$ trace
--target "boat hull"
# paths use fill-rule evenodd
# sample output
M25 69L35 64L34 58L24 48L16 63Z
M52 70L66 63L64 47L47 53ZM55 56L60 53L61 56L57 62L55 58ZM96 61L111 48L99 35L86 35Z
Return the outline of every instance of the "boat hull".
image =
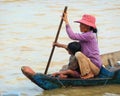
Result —
M31 81L38 85L40 87L44 89L45 90L49 90L59 88L66 87L70 87L70 86L74 87L85 86L93 86L100 85L115 84L120 84L120 68L114 68L114 71L111 71L104 68L102 68L100 73L99 76L95 77L96 78L87 79L73 78L61 79L58 77L52 77L51 75L47 75L40 73L38 73L31 78Z

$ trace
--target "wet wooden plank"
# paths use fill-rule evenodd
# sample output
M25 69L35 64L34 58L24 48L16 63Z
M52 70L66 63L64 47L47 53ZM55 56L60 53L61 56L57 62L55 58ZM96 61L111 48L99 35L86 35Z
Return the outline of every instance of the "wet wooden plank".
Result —
M110 65L110 63L112 67L113 66L117 65L117 61L120 61L120 51L115 51L117 52L106 53L108 54L102 54L101 56L102 64L106 66Z

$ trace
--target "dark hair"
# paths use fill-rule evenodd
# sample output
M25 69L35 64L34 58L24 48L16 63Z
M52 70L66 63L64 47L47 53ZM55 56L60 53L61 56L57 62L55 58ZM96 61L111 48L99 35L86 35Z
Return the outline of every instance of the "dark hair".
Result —
M93 32L93 33L97 33L97 28L90 27L90 30L94 31Z
M78 51L81 51L81 46L79 42L71 42L70 44L69 42L67 49L70 50L73 55Z
M92 33L96 33L97 41L98 41L97 29L97 28L90 27L90 31L91 30L94 32Z

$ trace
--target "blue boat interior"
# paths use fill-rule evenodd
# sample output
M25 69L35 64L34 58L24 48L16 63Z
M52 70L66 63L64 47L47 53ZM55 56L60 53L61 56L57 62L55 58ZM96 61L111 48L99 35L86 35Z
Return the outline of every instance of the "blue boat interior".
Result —
M120 79L120 67L107 67L109 68L102 67L99 75L97 76L100 78L113 78L114 79L115 78Z

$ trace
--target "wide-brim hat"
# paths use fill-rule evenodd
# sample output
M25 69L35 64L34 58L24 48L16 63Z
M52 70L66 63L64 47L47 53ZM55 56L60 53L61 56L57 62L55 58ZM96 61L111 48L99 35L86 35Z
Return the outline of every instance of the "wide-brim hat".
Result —
M82 19L80 20L74 21L77 23L82 23L91 27L96 28L96 23L95 25L96 20L94 16L86 14L85 13L82 17Z

